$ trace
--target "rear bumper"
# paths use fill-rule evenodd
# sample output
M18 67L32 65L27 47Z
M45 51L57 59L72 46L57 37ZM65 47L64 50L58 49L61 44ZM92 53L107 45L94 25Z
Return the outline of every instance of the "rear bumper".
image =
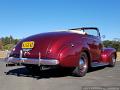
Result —
M26 64L39 65L39 66L42 65L58 65L59 64L59 60L49 59L38 59L24 58L18 58L10 57L6 59L7 63L10 64L8 63L19 64Z

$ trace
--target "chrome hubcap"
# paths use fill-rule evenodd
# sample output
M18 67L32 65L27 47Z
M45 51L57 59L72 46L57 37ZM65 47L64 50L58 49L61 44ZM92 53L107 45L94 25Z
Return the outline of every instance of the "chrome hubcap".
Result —
M115 57L112 57L112 58L113 63L117 62L116 61Z
M81 66L83 66L85 62L84 61L83 59L80 59L79 64Z
M79 62L79 68L82 72L83 71L87 68L87 65L84 58L81 58Z

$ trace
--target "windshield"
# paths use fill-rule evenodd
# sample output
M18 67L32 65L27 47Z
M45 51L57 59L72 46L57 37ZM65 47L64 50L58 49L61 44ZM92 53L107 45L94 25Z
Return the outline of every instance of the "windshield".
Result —
M71 29L68 31L72 32L85 35L89 35L96 36L100 36L100 34L98 30L94 28L84 28L86 29L81 28L79 29Z

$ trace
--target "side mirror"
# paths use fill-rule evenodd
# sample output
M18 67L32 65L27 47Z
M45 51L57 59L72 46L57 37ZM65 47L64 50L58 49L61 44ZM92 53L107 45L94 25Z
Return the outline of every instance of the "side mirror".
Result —
M107 37L104 35L102 35L101 38L104 39Z

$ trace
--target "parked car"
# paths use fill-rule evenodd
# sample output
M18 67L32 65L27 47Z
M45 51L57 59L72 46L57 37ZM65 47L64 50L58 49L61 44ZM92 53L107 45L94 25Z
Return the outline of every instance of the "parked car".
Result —
M107 65L114 67L116 62L116 56L117 58L116 51L114 48L104 48L102 43L101 40L100 32L99 32L98 28L90 27L84 27L82 28L78 28L55 32L43 33L35 35L22 39L11 52L7 60L8 63L11 63L23 65L27 67L28 68L32 68L32 70L35 66L40 67L48 67L57 66L71 68L71 67L74 68L72 72L76 75L79 76L84 76L87 72L89 68L94 67L102 66Z

